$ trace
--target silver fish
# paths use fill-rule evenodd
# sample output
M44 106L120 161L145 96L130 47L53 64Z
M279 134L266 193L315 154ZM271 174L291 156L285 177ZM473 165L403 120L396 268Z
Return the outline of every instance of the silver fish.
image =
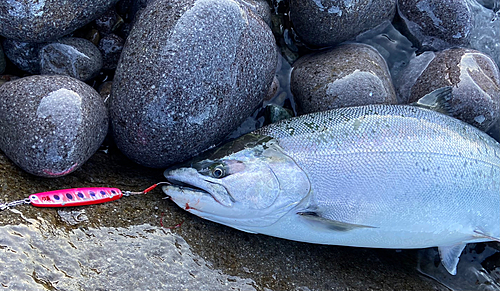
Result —
M461 121L433 111L411 106L374 105L339 109L305 115L275 123L246 135L211 152L186 166L167 170L164 175L172 184L162 189L179 206L200 217L244 231L310 243L395 249L438 247L443 265L451 274L455 274L460 254L468 243L500 240L500 145L485 133Z

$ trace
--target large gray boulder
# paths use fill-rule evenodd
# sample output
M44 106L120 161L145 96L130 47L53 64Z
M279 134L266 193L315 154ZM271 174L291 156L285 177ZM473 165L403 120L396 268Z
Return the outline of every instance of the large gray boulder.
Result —
M337 0L329 1L307 0L290 0L290 17L296 32L304 42L312 46L323 47L331 46L354 38L359 34L373 28L386 21L391 21L396 11L396 0L371 0L341 1Z
M110 113L115 141L120 150L131 159L145 166L161 168L189 158L218 143L252 113L265 96L272 81L277 63L277 51L274 38L268 26L245 6L231 0L186 0L182 1L160 0L150 3L141 13L126 42L116 73L111 96Z
M294 95L294 100L298 103L301 113L310 113L343 107L376 104L397 104L396 96L389 71L385 60L373 47L363 44L346 44L335 48L303 56L294 63L291 78L291 90Z
M29 0L15 1L0 1L0 35L10 39L26 42L43 42L57 39L81 27L95 19L112 7L119 0L39 0L35 1Z
M5 83L0 89L0 148L10 159L24 170L34 175L46 177L57 177L66 175L77 169L95 153L103 141L108 129L108 118L106 108L100 95L90 86L76 79L66 76L50 76L38 75L23 78Z

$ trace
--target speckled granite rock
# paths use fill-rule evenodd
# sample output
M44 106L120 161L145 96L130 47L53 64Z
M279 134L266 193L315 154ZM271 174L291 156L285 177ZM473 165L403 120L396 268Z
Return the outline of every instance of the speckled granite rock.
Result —
M90 156L96 152L105 137L108 127L107 113L101 97L94 89L82 82L67 76L50 76L36 75L9 82L0 87L0 149L15 163L26 171L37 176L50 177L56 177L65 175L79 168Z
M3 42L4 49L6 57L15 65L20 69L29 73L34 74L39 74L40 72L39 51L41 47L45 45L45 43L33 43L16 41L16 40L5 39Z
M362 44L347 44L325 51L303 56L294 63L291 78L291 89L295 99L300 108L301 113L310 113L343 107L373 104L397 104L396 97L391 78L386 62L380 54L371 46Z
M291 0L290 5L290 17L296 32L304 42L310 45L321 47L331 46L354 38L361 33L375 27L385 21L391 21L396 11L396 0L369 0L347 1L329 1L307 0Z
M109 34L101 38L98 47L102 55L103 61L103 69L113 70L116 69L125 41L120 37L115 34Z
M263 21L270 26L271 24L271 12L270 7L267 0L237 0L240 4L244 5L254 13L262 18Z
M274 38L268 26L257 16L244 6L229 0L186 0L182 1L160 0L151 3L141 13L126 43L117 69L113 86L110 108L114 137L117 145L128 157L143 165L161 168L188 158L219 142L249 116L266 95L273 78L277 62L277 51Z
M409 30L417 39L424 49L429 49L440 50L454 46L467 46L469 43L469 35L473 25L473 16L467 0L398 0L398 11L406 24Z
M488 129L498 120L500 113L500 72L494 61L488 56L478 51L460 48L456 48L437 52L426 52L413 59L404 70L396 83L398 96L404 104L416 102L425 95L443 87L451 86L452 90L451 100L447 100L446 108L448 106L450 115L484 130Z
M98 74L103 65L103 61L101 53L97 47L91 42L82 38L68 37L46 45L41 48L39 52L40 68L41 74L52 75L67 75L80 80L85 81L90 80Z
M119 0L45 0L31 1L23 0L21 1L0 1L0 35L10 39L26 42L42 42L54 40L74 31L78 28L88 23L98 17L115 4Z

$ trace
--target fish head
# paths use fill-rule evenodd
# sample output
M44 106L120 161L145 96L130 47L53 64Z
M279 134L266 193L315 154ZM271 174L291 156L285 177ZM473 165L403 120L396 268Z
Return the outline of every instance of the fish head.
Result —
M250 231L256 227L270 226L304 199L310 191L310 183L307 176L291 157L284 153L277 140L266 136L254 134L248 134L221 147L206 153L182 166L165 170L166 179L172 184L163 187L164 192L179 206L192 213L203 218L239 229Z

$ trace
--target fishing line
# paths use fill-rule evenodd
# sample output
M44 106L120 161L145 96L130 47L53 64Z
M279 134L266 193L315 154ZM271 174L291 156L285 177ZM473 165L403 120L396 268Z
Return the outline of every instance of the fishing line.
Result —
M79 206L97 204L118 200L122 197L126 197L134 195L142 195L147 193L154 189L159 185L165 184L170 186L170 182L159 182L139 192L127 191L122 191L118 188L100 187L77 188L57 190L32 194L26 198L6 203L0 203L0 211L20 205L26 204L30 204L37 207L64 207Z

